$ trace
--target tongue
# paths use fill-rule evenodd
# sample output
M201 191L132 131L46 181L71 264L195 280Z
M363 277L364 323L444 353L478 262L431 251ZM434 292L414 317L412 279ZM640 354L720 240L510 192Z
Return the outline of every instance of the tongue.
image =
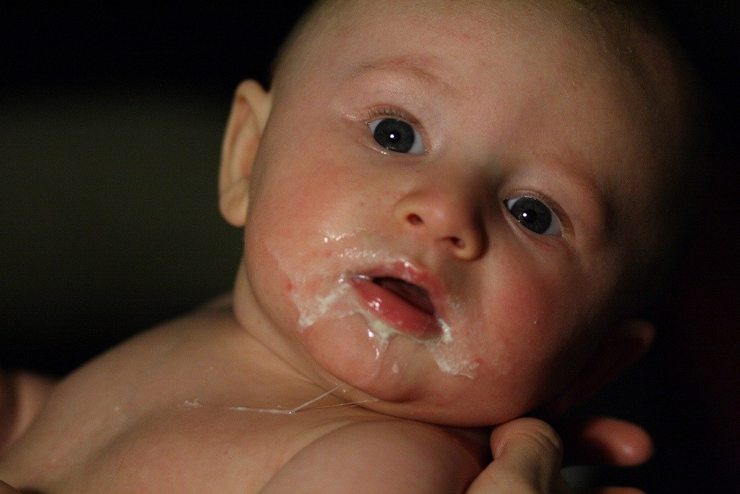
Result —
M380 277L373 279L358 276L353 282L358 296L365 302L367 309L396 329L417 338L425 339L437 337L440 333L440 327L436 318L434 308L426 291L419 287L395 278Z
M373 279L374 283L395 294L410 304L423 311L428 314L433 315L435 311L432 303L426 290L416 285L411 284L403 280L396 278L381 277Z

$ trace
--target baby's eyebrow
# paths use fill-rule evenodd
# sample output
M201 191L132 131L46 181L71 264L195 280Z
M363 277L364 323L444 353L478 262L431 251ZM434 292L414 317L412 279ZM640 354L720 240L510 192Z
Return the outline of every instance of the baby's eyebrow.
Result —
M577 216L584 220L583 225L590 227L592 238L602 241L609 241L614 232L614 219L615 203L609 187L593 178L587 175L572 171L565 167L555 172L571 191L576 193L575 197L581 198L576 209L577 213L569 212L573 216Z
M443 80L430 69L438 65L433 57L421 55L402 55L400 56L388 57L360 64L356 70L350 75L353 77L361 76L365 72L373 72L392 71L405 73L422 82L427 85L437 86L445 91L449 91L454 90L452 86Z

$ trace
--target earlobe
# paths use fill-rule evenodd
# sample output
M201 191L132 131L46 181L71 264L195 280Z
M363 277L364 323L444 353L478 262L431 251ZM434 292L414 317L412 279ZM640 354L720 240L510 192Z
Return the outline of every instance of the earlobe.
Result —
M545 413L556 415L560 415L569 409L588 400L601 388L639 360L649 350L655 335L655 327L647 321L641 320L629 320L612 330L603 340L588 362L568 389L544 408Z
M226 221L235 226L244 226L248 201L248 196L252 167L271 108L272 101L271 94L253 80L248 80L241 83L237 88L222 144L219 180L219 210Z

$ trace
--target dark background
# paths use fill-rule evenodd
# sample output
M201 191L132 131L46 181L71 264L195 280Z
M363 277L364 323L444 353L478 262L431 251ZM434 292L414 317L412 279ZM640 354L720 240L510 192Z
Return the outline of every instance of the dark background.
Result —
M300 13L301 6L247 6L248 2L214 3L58 2L4 3L0 19L0 216L0 309L4 322L2 366L29 366L60 374L137 330L187 310L217 294L229 290L240 253L240 232L227 226L217 213L216 190L220 140L236 84L249 76L267 82L270 62L277 46Z
M267 2L159 3L114 2L57 4L32 2L4 3L0 18L0 171L0 368L23 367L60 375L135 332L186 311L214 295L229 290L240 253L240 232L225 226L216 209L216 175L221 134L236 83L250 76L267 83L270 59L303 6L267 6ZM583 412L611 413L645 424L655 435L657 454L647 466L615 475L623 483L633 483L652 492L728 492L738 485L738 305L738 141L738 86L739 19L737 2L671 2L668 17L700 72L709 96L715 142L693 233L687 238L675 273L652 312L661 329L656 345L642 364L602 392Z

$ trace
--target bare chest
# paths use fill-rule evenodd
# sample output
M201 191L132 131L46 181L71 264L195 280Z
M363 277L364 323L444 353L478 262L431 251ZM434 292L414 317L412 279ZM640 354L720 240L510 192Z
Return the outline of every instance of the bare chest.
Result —
M110 417L81 417L77 427L58 428L58 420L51 428L41 422L22 440L0 464L0 474L20 488L26 488L38 493L197 492L251 493L259 491L291 457L311 442L346 422L309 411L292 415L284 415L250 411L238 406L228 406L186 400L176 405L135 417L127 416L124 409L110 410Z
M228 492L257 493L292 457L313 441L351 421L367 418L368 411L347 408L303 410L295 414L276 414L248 408L271 407L287 409L310 402L324 391L295 375L291 368L233 324L232 315L207 312L145 332L87 364L60 383L30 429L0 460L0 479L22 490L39 494L69 493ZM336 398L326 397L329 403L340 403Z

